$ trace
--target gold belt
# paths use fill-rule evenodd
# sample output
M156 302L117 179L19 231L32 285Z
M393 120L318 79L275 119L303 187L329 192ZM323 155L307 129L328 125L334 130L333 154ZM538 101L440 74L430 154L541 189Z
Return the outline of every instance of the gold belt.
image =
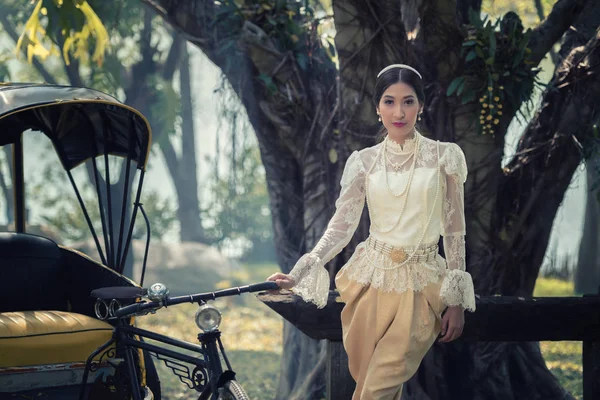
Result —
M392 246L386 243L370 237L367 240L367 247L370 249L385 255L389 257L394 263L404 263L411 255L411 262L429 262L435 260L438 253L438 245L434 244L418 248L418 249L407 247L398 247Z

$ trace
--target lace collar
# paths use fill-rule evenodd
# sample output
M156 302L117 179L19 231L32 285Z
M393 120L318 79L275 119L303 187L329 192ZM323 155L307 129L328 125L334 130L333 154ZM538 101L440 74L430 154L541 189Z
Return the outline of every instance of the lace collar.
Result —
M402 145L392 139L387 135L385 141L386 150L392 153L397 154L402 154L409 153L415 150L416 145L418 137L420 134L415 130L413 137L409 139L405 139L404 143Z

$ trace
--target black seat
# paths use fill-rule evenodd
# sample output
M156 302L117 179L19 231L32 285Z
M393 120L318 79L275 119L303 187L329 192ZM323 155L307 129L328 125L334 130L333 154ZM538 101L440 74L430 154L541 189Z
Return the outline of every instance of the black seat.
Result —
M56 243L49 239L36 235L8 232L0 232L0 312L11 311L56 310L67 311L67 299L65 287L66 282L61 253Z

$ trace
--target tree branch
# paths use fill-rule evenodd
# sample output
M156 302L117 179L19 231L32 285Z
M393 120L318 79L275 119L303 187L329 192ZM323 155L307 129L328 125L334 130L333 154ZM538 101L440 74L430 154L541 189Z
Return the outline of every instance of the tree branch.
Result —
M530 40L529 48L533 51L530 55L530 59L535 65L539 64L546 54L551 50L553 45L557 42L569 27L571 26L581 13L584 8L590 0L559 0L554 6L551 12L544 21L533 30Z
M499 255L480 277L482 287L491 288L491 293L530 295L544 255L552 226L551 219L555 214L574 173L582 158L582 154L579 143L593 136L592 122L600 113L600 27L586 45L575 48L559 67L543 98L542 108L530 123L518 146L518 155L507 166L499 188L497 219L493 231L498 233L495 253Z

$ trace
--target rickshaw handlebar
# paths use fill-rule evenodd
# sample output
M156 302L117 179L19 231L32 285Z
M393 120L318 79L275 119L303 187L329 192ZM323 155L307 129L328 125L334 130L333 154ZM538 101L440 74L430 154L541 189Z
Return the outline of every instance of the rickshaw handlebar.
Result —
M168 298L163 301L151 301L135 303L115 310L115 318L121 318L154 310L164 307L185 303L197 303L208 300L213 300L220 297L224 297L268 290L274 290L278 289L278 285L272 281L258 283L211 292L172 297Z

